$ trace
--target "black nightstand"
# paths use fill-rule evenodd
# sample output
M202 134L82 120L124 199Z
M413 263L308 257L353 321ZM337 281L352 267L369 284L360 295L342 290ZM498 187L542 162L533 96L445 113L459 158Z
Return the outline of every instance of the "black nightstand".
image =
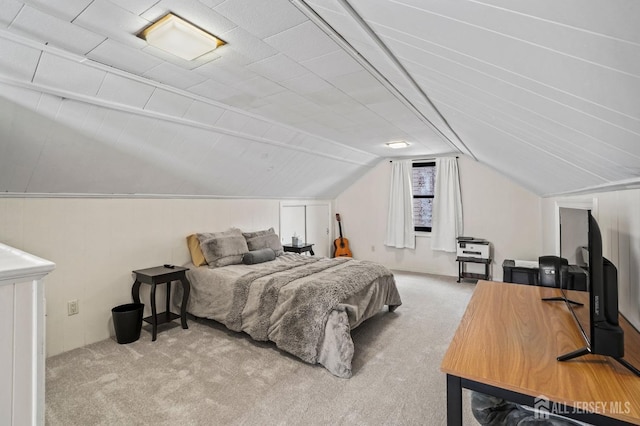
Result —
M283 250L286 252L293 252L301 254L305 252L309 252L311 256L315 254L314 253L312 247L314 244L309 243L305 243L302 245L286 245L288 244L283 245Z
M182 329L188 329L186 312L190 291L190 284L186 277L187 268L177 266L170 268L162 266L132 271L135 275L135 280L132 287L132 296L135 303L140 303L140 299L139 292L141 283L151 284L150 296L150 300L152 315L143 319L146 322L152 324L152 341L155 341L157 336L157 326L174 320L174 319L181 318ZM171 281L181 281L183 288L183 294L180 315L170 312ZM158 314L156 308L156 284L167 283L166 302L166 311Z

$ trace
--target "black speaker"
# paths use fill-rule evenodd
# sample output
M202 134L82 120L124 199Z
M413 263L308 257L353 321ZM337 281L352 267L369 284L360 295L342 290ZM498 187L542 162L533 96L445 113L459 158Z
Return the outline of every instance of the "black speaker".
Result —
M556 256L541 256L539 259L539 285L549 287L566 288L566 286L568 275L568 262L566 259Z

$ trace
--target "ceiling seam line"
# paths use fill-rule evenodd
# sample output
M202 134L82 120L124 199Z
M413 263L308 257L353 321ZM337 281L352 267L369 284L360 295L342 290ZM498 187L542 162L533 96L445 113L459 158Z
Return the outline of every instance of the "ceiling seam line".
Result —
M586 173L591 175L604 181L609 181L605 177L601 176L582 167L570 162L564 158L545 150L541 148L536 145L529 143L521 138L503 129L497 127L484 120L477 117L471 115L443 101L441 101L444 105L466 116L487 126L492 128L497 131L509 136L520 141L525 145L549 155L567 164L585 172Z
M74 21L90 7L95 1L96 0L92 0L72 19L71 18L70 23L74 23Z
M82 95L44 86L40 84L23 82L0 76L0 83L2 83L37 91L65 99L69 99L122 112L131 113L150 118L169 121L178 124L195 127L205 130L212 131L257 142L279 147L312 155L319 156L364 167L370 167L369 163L353 160L335 155L313 151L306 148L275 141L265 138L229 129L206 124L180 117L173 116L150 110L146 110L112 102L105 101L101 99L87 95Z
M553 49L544 45L528 41L527 40L485 27L466 21L414 6L408 5L404 3L398 3L407 7L448 20L472 27L484 31L495 34L499 36L514 40L522 43L558 54L566 56L573 59L587 63L591 65L629 76L635 78L640 78L637 74L635 74L615 68L593 61L574 55Z
M640 43L614 36L593 31L585 28L581 28L557 21L530 14L525 13L510 9L505 8L475 0L466 0L472 3L476 3L486 7L500 10L509 13L540 21L567 28L573 30L608 39L633 45L633 46L640 47Z
M581 195L593 193L619 191L617 190L635 189L640 188L640 178L634 178L597 185L581 188L583 189L569 191L545 194L540 197L547 198L565 196Z
M278 122L263 116L243 110L237 108L199 95L195 93L180 89L155 81L151 79L108 66L93 60L49 45L45 45L38 43L2 29L0 29L0 37L4 38L41 51L84 65L134 81L171 92L176 94L202 102L215 107L235 112L241 115L253 118L269 124L281 127L348 150L353 152L371 157L379 158L379 156L343 143L326 138L292 126L284 123Z
M538 116L543 119L551 122L560 126L589 138L593 139L600 143L609 144L603 140L587 134L582 131L555 120L548 116L521 105L515 103L503 97L476 87L469 83L436 70L436 69L422 65L412 61L408 61L418 66L429 71L439 74L454 81L462 85L471 87L499 100L511 104L520 108L527 112ZM640 137L640 133L636 132L631 129L625 128L618 125L594 116L584 111L579 110L566 104L548 98L523 87L510 83L505 80L498 79L498 80L519 90L525 91L549 101L557 104L561 107L565 107L574 111L579 114L582 114L594 119L597 119L603 123ZM422 77L424 78L434 80L429 77ZM439 85L444 87L447 85L441 84ZM484 75L491 77L488 73ZM455 91L454 89L447 88L450 90ZM482 73L480 70L476 72Z
M44 54L44 51L41 50L39 53L37 62L36 63L30 80L32 84L33 83L39 67L39 65Z
M390 61L395 65L400 72L418 92L423 98L433 109L449 130L454 134L457 139L464 147L469 154L471 156L477 161L476 157L433 102L426 93L417 83L406 69L386 45L376 34L373 30L355 10L347 0L337 0L351 16L382 50Z
M638 118L574 94L514 71L508 69L495 64L450 48L446 46L426 40L420 39L420 40L456 54L497 69L506 73L514 75L520 78L545 87L556 92L558 92L570 97L617 114L635 121L639 121ZM440 58L476 72L490 77L515 87L531 92L532 91L521 86L507 81L501 78L498 78L476 68L446 57L407 43L395 38L389 37L397 42L426 53ZM386 28L400 33L415 38L409 34L384 26ZM545 96L544 96L543 97L555 103L560 103ZM594 118L599 119L598 117L593 116ZM416 62L408 60L410 62Z
M640 156L636 155L617 147L613 146L609 143L603 140L598 139L572 127L566 125L551 118L516 104L508 100L481 89L476 89L501 101L521 108L528 113L538 116L540 119L549 121L570 131L575 132L585 137L592 139L596 142L605 146L609 149L618 151L622 154L631 156L640 159ZM477 103L515 121L528 125L525 121L497 108L491 106L487 103L467 95L457 90L432 80L431 83L435 86L441 87L440 93L446 96L447 91L455 93L460 96ZM538 131L546 133L550 137L554 137L560 139L571 146L579 147L579 145L565 138L553 134L545 130L537 129ZM594 152L588 151L592 154L600 158L604 161L609 161L601 155ZM469 86L469 85L454 78L458 83ZM611 163L616 164L612 160ZM428 77L423 77L430 80ZM630 133L636 133L630 131Z
M405 96L381 73L345 39L336 31L303 0L289 0L324 32L340 45L342 46L343 50L361 65L377 80L399 101L412 111L420 120L426 123L428 127L436 133L453 148L459 152L463 151L446 135ZM470 150L468 154L472 155Z

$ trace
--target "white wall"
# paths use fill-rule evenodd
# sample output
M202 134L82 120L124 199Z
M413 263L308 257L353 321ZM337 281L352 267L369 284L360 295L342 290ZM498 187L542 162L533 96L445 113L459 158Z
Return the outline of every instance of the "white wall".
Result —
M551 254L555 253L558 238L556 212L558 202L563 203L574 201L579 203L583 200L593 201L595 206L594 216L598 222L602 234L603 244L603 255L613 262L618 270L619 300L619 309L636 328L640 328L640 214L640 190L629 190L583 195L569 198L554 198L544 199L542 204L543 218L543 248L545 252Z
M45 280L47 356L53 355L104 339L114 334L111 317L111 307L131 302L132 270L170 263L180 265L190 260L184 237L194 232L219 231L235 226L248 231L273 227L279 229L280 200L119 199L52 198L0 198L0 241L54 262L58 266ZM79 315L67 316L67 300L79 299ZM141 295L144 303L148 305L147 292L143 285ZM164 292L158 291L158 304L162 307Z
M542 243L540 197L524 189L496 172L462 155L459 160L465 235L488 240L492 243L493 260L492 271L494 280L502 280L502 263L504 259L536 260L541 253ZM417 237L415 250L390 248L383 245L386 231L391 165L388 161L384 161L340 195L336 201L336 212L340 213L344 231L355 257L379 262L393 269L457 276L458 271L454 253L447 253L430 250L430 236L425 235Z

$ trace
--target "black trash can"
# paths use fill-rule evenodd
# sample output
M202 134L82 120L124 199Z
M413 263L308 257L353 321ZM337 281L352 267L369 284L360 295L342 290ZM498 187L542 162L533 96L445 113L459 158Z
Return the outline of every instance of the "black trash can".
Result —
M144 304L140 303L131 303L114 307L112 310L112 316L116 335L116 339L119 344L125 344L134 342L138 340L140 336L142 324Z

